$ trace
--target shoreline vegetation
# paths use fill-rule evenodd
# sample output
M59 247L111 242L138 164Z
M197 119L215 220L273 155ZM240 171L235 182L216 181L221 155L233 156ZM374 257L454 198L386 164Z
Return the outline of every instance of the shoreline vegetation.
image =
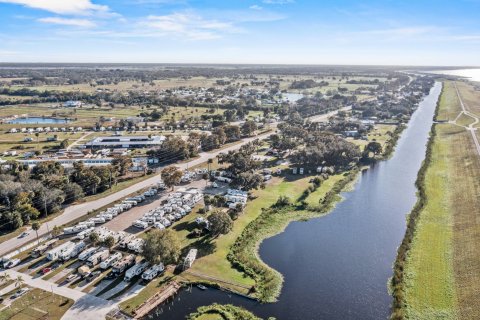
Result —
M428 139L424 160L419 170L415 184L417 188L417 201L407 218L407 225L404 238L397 251L397 256L394 265L392 278L389 285L393 299L392 304L391 320L401 320L407 318L406 312L407 304L405 292L406 290L406 278L409 276L405 269L408 257L412 248L413 242L421 214L425 208L428 201L426 189L427 172L432 165L434 144L437 137L437 124L433 123L431 129L429 140ZM436 106L433 119L437 122L437 117L439 113L442 99L445 91L445 84L442 82L442 88Z
M225 305L217 304L215 303L211 305L199 307L196 312L191 313L187 316L187 320L205 320L209 319L212 320L234 320L238 319L247 320L263 320L250 312L243 308L229 304ZM272 320L275 318L270 318L267 320Z
M280 197L278 201L270 207L266 209L262 209L262 213L246 227L242 233L233 244L227 257L234 267L250 276L255 280L254 295L260 302L265 303L275 302L280 294L283 282L283 275L269 266L260 259L258 252L260 245L264 240L280 233L293 221L307 220L313 218L320 217L328 213L341 198L340 194L344 188L354 181L361 170L357 168L345 173L343 178L335 183L331 189L320 200L318 205L313 206L302 200L296 202L292 204L288 198Z

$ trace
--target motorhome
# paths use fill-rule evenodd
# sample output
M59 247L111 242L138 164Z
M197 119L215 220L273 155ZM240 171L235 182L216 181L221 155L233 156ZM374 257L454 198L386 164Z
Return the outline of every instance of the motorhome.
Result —
M148 262L144 261L141 261L133 266L127 270L125 274L124 281L131 281L135 276L139 276L141 274L146 270L148 266Z
M100 268L104 270L110 267L122 258L122 254L119 252L115 252L106 259L100 263Z
M155 278L164 271L164 265L161 263L152 266L142 273L142 279L146 281L150 281Z

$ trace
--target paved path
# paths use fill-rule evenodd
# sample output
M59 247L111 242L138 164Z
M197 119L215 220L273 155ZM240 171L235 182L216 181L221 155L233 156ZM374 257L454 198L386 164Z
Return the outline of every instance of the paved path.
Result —
M46 235L50 229L54 226L61 226L79 218L87 214L88 212L110 204L119 200L135 192L153 185L160 180L160 173L145 180L117 192L96 200L91 201L67 207L62 214L48 222L48 226L45 222L38 231L39 237ZM229 151L237 150L242 146L254 140L258 139L262 140L266 139L276 131L275 130L252 137L244 139L239 143L222 149L209 152L204 152L200 153L199 157L190 161L174 165L183 170L204 163L209 159L214 158L221 153L226 153ZM23 238L14 238L0 243L0 257L35 240L37 235L32 231L29 235ZM337 110L326 114L310 117L310 121L322 121L337 113ZM272 129L276 129L277 123L270 124ZM351 107L346 107L339 110L349 110Z

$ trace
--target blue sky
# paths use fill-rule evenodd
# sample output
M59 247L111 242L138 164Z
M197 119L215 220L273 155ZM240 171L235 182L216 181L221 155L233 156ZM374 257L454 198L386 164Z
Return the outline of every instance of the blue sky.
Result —
M463 65L480 66L480 0L381 0L376 1L312 0L113 0L0 0L0 62L109 62L208 63L277 63L300 64L373 64L396 65Z

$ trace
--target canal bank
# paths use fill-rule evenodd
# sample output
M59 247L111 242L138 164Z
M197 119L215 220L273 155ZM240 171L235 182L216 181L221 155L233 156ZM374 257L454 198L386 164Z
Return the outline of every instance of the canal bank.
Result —
M208 305L214 302L241 305L261 317L273 316L280 319L387 319L390 313L391 298L387 291L387 282L392 273L392 265L395 259L397 248L404 236L406 216L411 210L416 201L415 180L423 159L434 112L441 86L438 82L413 115L407 128L400 138L394 155L388 160L377 163L361 175L353 191L342 194L345 200L337 205L329 215L304 222L291 222L283 233L264 241L260 247L260 255L265 262L284 276L285 283L277 303L263 305L253 301L212 289L201 291L194 288L193 292L182 291L173 305L164 305L152 314L158 319L182 319L199 306Z

